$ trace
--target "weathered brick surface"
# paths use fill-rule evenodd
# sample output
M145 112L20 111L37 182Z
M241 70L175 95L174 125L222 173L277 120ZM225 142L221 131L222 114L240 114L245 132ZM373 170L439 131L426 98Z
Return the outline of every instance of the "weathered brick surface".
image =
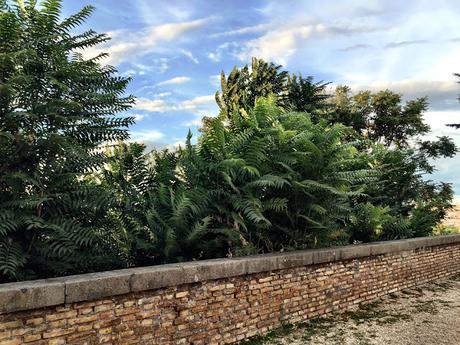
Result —
M121 295L90 301L73 303L52 307L9 313L0 315L0 345L23 344L34 345L87 344L230 344L267 331L283 322L297 322L334 311L344 310L357 303L366 303L386 294L451 275L460 272L460 242L393 253L369 256L326 263L238 276Z

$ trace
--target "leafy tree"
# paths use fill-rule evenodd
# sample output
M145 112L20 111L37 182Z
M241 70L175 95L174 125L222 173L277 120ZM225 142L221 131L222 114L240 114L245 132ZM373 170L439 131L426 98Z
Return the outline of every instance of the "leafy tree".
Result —
M389 214L389 207L376 206L368 202L366 203L358 203L354 208L347 225L347 229L350 233L351 241L355 242L369 242L381 239L388 227L395 222L395 218Z
M336 107L331 113L330 118L332 123L339 122L352 127L373 141L387 146L406 147L410 139L416 136L426 134L431 129L423 122L423 114L427 109L428 105L426 97L410 101L401 106L401 95L388 90L381 91L374 94L368 91L361 91L355 95L351 95L351 90L345 86L341 86L336 89L335 101Z
M314 122L318 122L327 112L331 105L330 99L331 95L326 92L326 88L331 83L323 82L324 81L314 82L313 76L303 77L301 74L297 75L288 76L287 83L287 91L284 97L284 102L285 107L297 112L304 112L308 113Z
M360 136L369 140L364 164L372 166L382 172L378 182L366 188L367 199L373 206L389 207L388 213L396 218L378 231L381 237L386 239L403 238L430 234L434 226L442 220L451 203L452 197L452 190L450 185L443 183L434 183L426 179L434 170L433 160L440 157L452 157L457 151L455 144L449 137L440 137L435 141L421 141L421 136L429 132L430 127L424 123L423 116L427 106L426 98L409 101L405 105L401 105L401 96L388 90L375 93L364 91L352 95L348 87L338 87L334 98L335 106L328 117L332 123L340 122L353 127ZM355 210L360 213L360 205ZM369 240L366 236L359 240Z
M343 86L337 87L333 96L326 94L327 83L314 83L311 77L303 78L281 71L281 67L254 59L252 68L234 69L228 79L222 73L222 93L215 94L222 113L228 120L237 109L248 114L255 98L273 94L277 105L287 110L308 112L311 120L316 123L326 120L332 125L339 123L353 128L355 132L348 132L344 142L360 142L357 148L360 153L361 162L356 162L355 169L367 169L371 167L381 171L379 181L367 187L365 191L366 196L352 198L352 204L356 206L350 211L351 219L355 213L364 213L362 203L387 210L388 215L396 218L388 222L388 227L375 228L375 235L352 239L367 240L371 238L397 238L428 234L431 228L441 220L449 206L452 194L449 184L428 182L426 176L434 171L433 159L441 157L452 157L457 149L449 137L441 137L434 141L424 141L419 138L431 130L422 118L428 106L426 97L402 103L402 96L388 90L377 92L363 91L353 95L349 87ZM255 72L259 66L271 66L270 75ZM247 71L252 71L258 76L257 85L264 85L260 88L248 87L256 79ZM353 224L348 220L343 223L353 233ZM425 210L423 226L420 225L421 209ZM249 92L252 96L250 103L240 101L247 98ZM223 103L235 106L223 106Z
M292 111L305 112L309 113L312 118L316 123L319 119L319 115L327 109L329 105L328 100L330 96L326 92L326 88L329 83L321 82L314 82L313 77L304 77L301 75L291 75L286 71L281 71L281 66L266 62L260 59L253 58L251 66L246 65L240 69L235 67L227 78L224 72L221 73L221 91L216 92L216 100L222 114L229 116L235 111L239 111L243 110L247 112L254 107L257 98L264 97L274 96L277 105Z
M192 144L190 133L185 146L176 152L165 150L146 154L144 145L122 142L128 138L127 129L134 119L116 115L129 109L135 99L124 94L129 79L117 76L114 67L101 65L99 61L105 54L87 60L77 52L106 41L107 37L90 30L81 34L72 33L94 10L89 6L61 21L60 0L44 0L38 7L34 1L0 1L0 182L0 280L4 281L187 260L325 246L355 241L402 238L429 234L451 205L451 185L426 181L426 175L434 172L433 159L455 155L456 147L448 137L441 137L436 141L422 141L420 137L430 129L422 120L428 102L425 97L402 104L401 96L387 90L376 93L367 91L352 95L348 87L338 87L334 96L327 94L327 84L282 71L280 66L254 58L251 67L235 68L227 78L222 72L222 90L215 95L221 112L216 118L205 118L197 144Z
M164 151L143 156L142 149L133 144L114 150L115 159L98 177L104 186L119 191L120 207L111 214L111 226L116 228L126 246L126 257L131 265L171 262L185 260L325 246L334 243L347 243L348 237L343 225L349 216L350 198L359 196L364 184L375 180L375 172L368 169L355 169L361 159L355 144L343 142L349 130L341 125L329 126L325 120L315 125L305 113L285 112L276 105L275 98L258 98L254 109L234 111L229 118L223 112L219 117L205 119L201 137L196 145L191 144L191 134L184 148L175 153Z
M226 114L230 114L241 109L248 111L250 108L254 107L257 97L266 97L272 94L283 96L286 92L286 84L288 73L284 71L280 71L281 66L266 62L260 59L253 58L251 66L247 65L240 69L236 67L232 70L227 78L224 72L221 72L221 84L222 92L216 91L216 101L220 108L221 112Z
M180 155L176 152L162 151L154 151L144 154L145 146L135 143L121 143L117 148L108 150L111 162L98 172L94 182L99 183L107 189L116 191L117 204L113 206L107 220L107 227L114 229L120 251L127 266L138 266L196 259L206 255L210 257L222 256L214 253L219 241L218 236L205 241L199 236L209 223L209 203L207 191L199 186L190 186L184 176L178 172Z
M460 128L460 123L458 124L449 124L448 126L454 127L456 128ZM459 84L460 82L460 74L456 73L453 75L459 79ZM459 100L460 102L460 97Z
M133 97L123 95L129 79L117 77L115 68L98 64L104 54L87 60L76 51L96 45L109 39L91 30L78 34L72 33L94 10L88 5L79 12L61 21L61 0L45 0L37 7L34 1L15 1L10 5L0 0L0 138L0 269L0 280L21 279L38 276L48 276L102 269L113 266L118 254L112 252L111 234L102 225L110 200L110 193L98 186L84 183L84 176L101 166L107 159L98 147L101 143L126 139L128 135L126 128L133 122L132 118L115 117L114 114L127 110L133 102Z
M249 111L234 112L228 117L226 113L218 117L205 119L203 134L196 147L189 146L186 157L191 163L187 168L187 175L198 178L191 185L202 185L211 195L213 214L211 222L217 221L223 226L239 233L242 244L266 252L296 248L314 247L347 241L347 237L340 227L349 209L348 197L360 195L360 189L364 183L372 181L374 173L368 169L356 169L359 153L354 144L343 142L348 130L342 125L329 126L325 121L314 124L306 113L285 112L276 106L275 97L265 99L259 97L254 108Z

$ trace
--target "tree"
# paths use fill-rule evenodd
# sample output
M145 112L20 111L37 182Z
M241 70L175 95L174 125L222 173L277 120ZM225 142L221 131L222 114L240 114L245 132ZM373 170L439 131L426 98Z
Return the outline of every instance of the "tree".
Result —
M334 97L335 107L329 116L332 123L339 122L352 127L356 130L375 142L381 143L387 147L393 146L398 147L403 147L407 146L410 139L417 136L425 134L431 129L423 122L423 114L427 109L428 105L426 97L410 101L402 105L401 95L388 90L372 93L368 91L361 91L354 95L351 94L351 90L345 86L339 86Z
M367 169L371 167L381 172L377 183L367 186L364 196L351 197L352 208L349 217L343 224L351 233L364 223L353 226L354 214L372 217L383 212L388 215L388 222L375 227L373 234L352 236L352 240L367 240L379 238L399 238L427 234L442 218L449 207L452 197L452 191L450 185L442 183L438 184L428 181L426 177L434 171L433 159L441 157L452 157L457 150L452 140L447 137L441 137L434 141L424 141L420 138L429 132L430 128L423 120L424 113L428 107L427 98L421 98L402 103L402 95L386 90L378 92L363 91L353 95L347 86L337 86L334 96L326 93L327 83L321 82L315 83L311 77L304 78L281 71L281 67L254 59L252 69L247 66L240 69L235 68L227 79L222 73L222 92L215 94L222 114L228 121L238 111L249 114L254 101L259 97L265 97L271 93L277 105L287 111L303 111L315 124L326 120L330 125L341 124L355 129L342 138L343 142L356 143L361 161L357 160L355 169ZM269 68L270 74L257 72L259 66L264 66L262 70ZM264 85L259 88L251 86L256 80L249 70L258 77L256 85ZM378 223L368 220L366 227ZM248 99L247 94L251 94L251 102L241 102Z
M372 169L355 169L359 155L354 143L344 143L348 129L341 125L329 126L325 120L315 125L306 113L285 112L276 105L276 98L259 98L254 108L247 112L243 109L228 115L222 112L219 117L206 119L197 147L188 146L186 175L196 178L191 185L206 188L210 194L211 225L237 233L241 240L233 245L264 252L300 248L308 248L346 242L348 239L342 225L349 209L348 197L359 195L363 184L374 180Z
M327 112L331 106L330 99L331 95L326 92L326 88L331 83L320 81L315 83L312 76L304 77L300 74L298 75L294 75L288 76L287 83L287 91L284 97L284 105L292 111L308 113L314 122L318 122Z
M261 59L253 58L251 66L247 65L239 69L235 67L227 78L224 72L221 73L221 91L216 91L216 101L222 114L229 116L235 111L239 111L243 110L247 112L254 107L257 98L264 97L275 96L275 100L277 105L292 111L303 112L308 112L316 123L329 105L328 100L330 96L326 92L326 88L329 84L322 81L318 82L314 82L313 77L303 77L301 74L297 75L291 75L286 71L281 71L281 66L266 62Z
M457 149L451 138L443 136L434 141L421 140L422 136L430 131L430 127L424 123L423 116L427 108L427 98L412 100L402 105L401 96L388 90L378 92L362 91L352 96L350 89L346 87L338 87L334 98L335 106L329 115L330 123L343 123L354 128L363 139L368 139L368 146L364 148L369 154L363 163L381 171L379 181L367 187L365 192L368 196L364 201L378 207L386 207L386 213L394 218L379 230L380 236L385 239L403 238L430 234L434 226L442 220L451 205L452 195L451 185L444 183L434 183L426 178L434 171L433 159L444 157L451 157L456 153ZM359 240L368 240L370 236L367 235L355 238ZM356 209L364 218L361 206L357 205Z
M288 73L284 71L280 71L281 66L273 63L268 63L260 59L253 58L251 66L246 65L240 69L236 67L232 70L227 78L222 70L221 75L221 92L216 91L216 101L222 113L229 114L242 109L247 111L255 105L255 102L258 97L266 97L272 94L283 96L286 92L286 84Z
M460 124L449 124L448 126L454 127L456 128L460 128ZM460 78L460 74L456 73L453 75L458 78L459 80ZM460 102L460 97L459 100ZM460 81L459 82L460 84Z
M112 207L104 226L113 229L118 245L117 251L122 255L126 266L139 266L197 259L204 257L215 257L224 256L225 252L220 252L219 235L213 237L209 232L205 241L201 234L206 235L205 231L209 223L209 200L207 189L198 185L190 185L191 177L179 172L184 169L180 162L181 152L172 152L167 150L144 153L145 146L135 143L121 143L114 149L107 150L112 160L93 177L94 183L98 183L104 187L115 192L117 202Z
M106 250L112 246L110 234L101 226L109 204L109 192L97 186L85 183L84 176L98 168L106 161L106 156L98 147L104 143L128 138L127 127L133 122L133 118L113 116L130 108L134 100L132 96L122 96L130 79L116 76L115 67L100 65L99 61L105 54L87 60L77 51L91 47L109 39L91 30L75 35L74 30L94 11L90 5L85 7L79 12L61 21L61 0L45 0L37 7L34 1L15 1L9 6L5 0L0 0L0 157L0 280L8 280L80 272L111 267L118 256Z

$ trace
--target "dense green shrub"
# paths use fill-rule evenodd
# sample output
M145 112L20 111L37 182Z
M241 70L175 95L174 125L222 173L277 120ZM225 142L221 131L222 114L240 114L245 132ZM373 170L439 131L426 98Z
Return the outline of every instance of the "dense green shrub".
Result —
M129 79L114 76L115 68L98 64L100 56L87 61L73 50L90 47L106 40L106 36L89 31L79 35L70 33L92 13L92 7L86 7L71 17L60 20L60 1L42 1L40 10L34 7L34 2L17 1L10 7L0 0L0 279L21 279L103 269L112 267L115 254L107 250L111 245L103 226L104 214L109 210L111 190L83 183L83 176L100 167L105 161L105 155L96 148L103 142L127 139L126 127L133 122L133 118L116 118L113 114L127 110L133 102L133 97L122 97Z
M144 145L125 142L132 119L115 115L130 108L135 99L124 95L129 79L117 76L115 68L98 63L103 54L87 61L77 52L105 41L108 37L89 31L76 35L72 33L92 12L92 7L85 7L79 13L60 21L60 0L45 0L37 7L34 1L0 1L0 281L6 281L188 260L328 246L338 244L429 235L444 217L451 204L452 190L449 184L431 182L425 177L434 171L433 158L454 156L457 149L449 137L441 137L434 141L422 141L420 136L430 131L422 119L428 105L425 97L402 104L401 96L390 91L351 93L348 87L338 87L330 96L326 83L286 72L279 66L254 58L251 67L236 68L227 76L222 72L221 89L215 96L221 113L215 118L205 118L196 144L192 144L190 133L184 147L176 151L163 150L146 153Z
M250 112L234 111L231 115L206 119L198 144L192 145L189 138L185 148L174 154L166 152L155 152L147 159L138 161L140 150L133 145L115 153L119 162L115 167L128 166L120 180L120 168L111 167L99 178L112 189L122 187L119 195L130 200L123 204L138 210L121 209L117 214L120 224L133 224L133 219L125 220L134 215L135 230L130 228L129 234L139 234L146 230L150 235L151 253L143 256L154 258L152 262L160 262L305 248L348 243L348 235L343 226L348 218L351 207L349 199L360 195L364 185L376 179L376 173L369 169L356 169L359 153L355 145L344 141L349 129L341 125L330 126L325 121L315 124L306 113L286 113L276 105L273 98L259 98ZM126 159L134 149L138 157ZM144 176L138 180L139 173Z

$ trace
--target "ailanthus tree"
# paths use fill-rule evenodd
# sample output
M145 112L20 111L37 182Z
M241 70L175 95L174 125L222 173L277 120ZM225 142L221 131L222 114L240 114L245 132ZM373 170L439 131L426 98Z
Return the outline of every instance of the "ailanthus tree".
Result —
M111 237L101 225L106 213L110 198L106 190L84 182L84 176L101 166L107 159L99 148L100 144L128 138L127 127L133 122L133 118L117 117L117 113L127 110L134 101L132 96L123 96L129 79L116 76L115 67L100 65L103 54L87 60L78 52L106 41L108 37L90 30L75 35L76 28L86 20L93 10L89 5L68 18L61 19L61 0L29 1L12 1L0 0L0 158L0 265L0 281L64 274L112 267L119 257L106 249L112 248Z
M364 184L374 180L375 172L370 169L355 168L359 165L360 155L355 143L346 143L348 129L340 124L329 126L325 120L315 124L306 113L286 112L276 105L276 97L257 99L254 107L247 112L243 108L228 115L224 111L218 117L205 119L202 134L196 146L189 145L185 151L183 168L193 180L192 185L208 190L211 212L210 228L216 227L235 234L231 250L238 253L254 250L266 252L298 248L308 248L347 242L348 238L343 226L349 211L349 198L358 196Z
M457 149L449 137L441 137L434 141L423 140L423 136L429 132L430 128L424 121L423 116L428 107L427 98L421 98L402 103L402 95L386 90L374 93L366 90L352 95L351 89L345 86L339 86L331 96L327 92L327 82L314 82L311 77L305 78L289 74L279 66L254 58L251 67L235 68L228 77L222 74L221 90L215 95L222 113L227 119L239 111L248 114L256 97L264 97L270 94L275 98L276 104L286 111L300 111L308 113L308 117L316 124L326 120L330 125L341 124L354 129L342 140L351 143L359 140L358 150L361 154L361 162L356 168L365 169L371 167L381 171L379 182L367 186L365 195L352 200L353 207L346 225L352 233L360 227L370 229L372 224L376 225L372 233L358 233L351 239L360 241L381 238L398 238L429 234L431 230L444 216L452 199L452 191L449 184L427 181L427 177L434 171L433 159L453 156ZM386 226L369 218L364 224L356 221L366 215L376 218L378 214L388 214ZM260 88L252 87L256 81Z
M282 66L266 62L263 59L252 58L251 66L247 65L241 68L235 67L227 77L223 71L221 74L221 91L216 92L216 101L221 111L221 114L230 114L234 112L243 110L247 112L254 107L257 98L264 97L274 96L277 105L292 111L303 112L307 112L316 123L329 105L328 99L331 96L326 93L326 88L330 83L321 82L314 82L313 77L303 77L301 74L297 75L290 75L289 72L281 70Z
M204 257L217 257L226 255L220 251L219 234L214 235L207 231L211 212L207 189L198 184L192 184L192 177L184 175L184 164L180 162L181 153L164 150L145 153L145 146L137 143L121 143L115 148L108 148L107 153L111 158L110 163L90 177L91 181L114 192L114 201L103 225L107 230L112 229L117 246L113 250L119 253L126 266L139 266L197 259Z

